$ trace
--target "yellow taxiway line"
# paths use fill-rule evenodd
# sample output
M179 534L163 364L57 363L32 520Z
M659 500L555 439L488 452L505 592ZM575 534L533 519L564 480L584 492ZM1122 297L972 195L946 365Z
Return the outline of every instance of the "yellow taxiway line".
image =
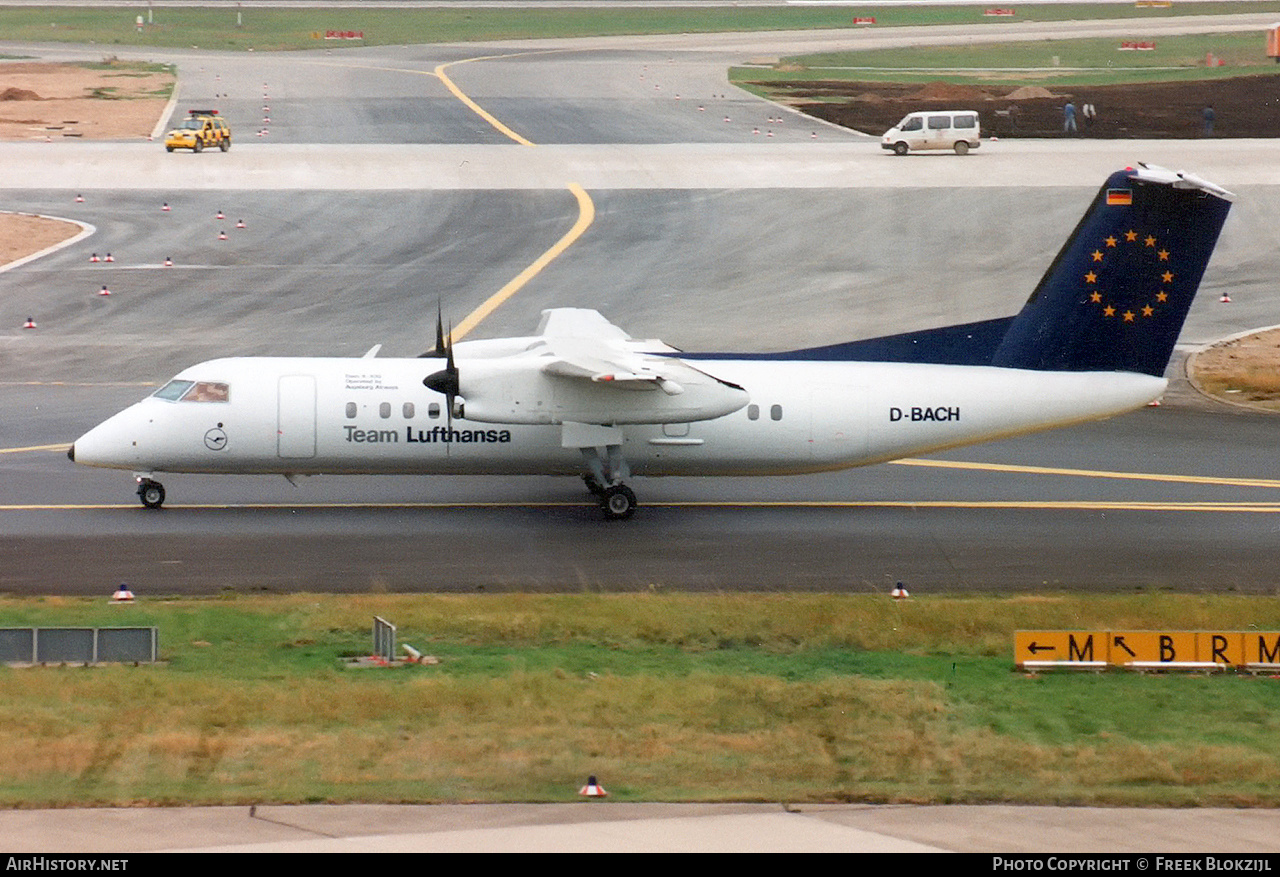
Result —
M1001 501L831 500L697 500L691 501L651 501L643 504L650 508L703 509L868 509L1038 510L1049 511L1172 512L1251 514L1280 514L1280 503L1255 502L1064 501L1016 500ZM201 503L165 505L166 511L310 510L363 509L428 510L594 508L599 504L594 501L532 501L347 502L281 503ZM147 513L136 503L85 503L81 504L0 504L0 511L58 511L125 510Z
M451 343L459 340L472 330L498 307L515 294L578 239L594 221L595 213L594 204L585 190L577 183L570 183L568 187L577 200L579 211L578 219L571 228L562 238L519 274L478 307L450 332L449 339Z
M1280 480L1149 473L1138 473L1101 470L1089 470L959 461L908 458L889 462L899 465L949 469L976 470L1015 474L1054 475L1065 476L1132 480L1240 487L1280 488Z

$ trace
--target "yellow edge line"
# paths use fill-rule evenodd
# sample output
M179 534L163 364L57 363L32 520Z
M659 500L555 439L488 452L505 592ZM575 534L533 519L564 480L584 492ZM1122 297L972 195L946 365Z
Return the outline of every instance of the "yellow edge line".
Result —
M460 340L525 285L578 239L594 221L595 213L594 205L588 193L577 183L570 183L568 187L578 201L579 216L572 228L554 245L545 252L541 256L471 313L455 328L450 332L449 339L451 343Z
M751 501L708 500L704 501L659 501L643 503L648 508L688 508L871 509L875 508L898 509L924 508L935 509L1142 511L1244 513L1280 513L1280 503L1193 503L1035 501ZM388 503L366 502L324 503L290 503L189 504L166 506L168 510L363 509L470 509L595 507L597 503L586 501L530 502L448 502ZM130 510L144 512L137 504L22 504L0 505L0 511L67 510Z
M60 451L65 452L71 445L64 443L62 444L55 444L35 446L11 448L0 449L0 454L8 454L29 452L52 451Z
M921 459L908 458L888 462L900 465L950 469L976 470L1022 474L1040 474L1163 482L1245 487L1280 488L1280 480L1232 478L1222 477L1124 472L1100 470L1085 470L1019 465Z

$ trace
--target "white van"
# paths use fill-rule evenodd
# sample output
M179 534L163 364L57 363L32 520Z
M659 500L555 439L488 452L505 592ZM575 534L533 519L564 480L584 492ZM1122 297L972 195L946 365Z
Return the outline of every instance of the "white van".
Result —
M881 146L886 150L891 150L898 155L904 155L913 150L954 150L956 154L963 155L981 145L979 117L977 111L930 111L910 113L883 135Z

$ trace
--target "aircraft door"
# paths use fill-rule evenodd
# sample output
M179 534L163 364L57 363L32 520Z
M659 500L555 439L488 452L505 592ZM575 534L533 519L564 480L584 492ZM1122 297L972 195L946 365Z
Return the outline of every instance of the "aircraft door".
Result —
M313 375L289 375L278 378L278 456L283 459L305 459L314 457L316 452L316 383Z

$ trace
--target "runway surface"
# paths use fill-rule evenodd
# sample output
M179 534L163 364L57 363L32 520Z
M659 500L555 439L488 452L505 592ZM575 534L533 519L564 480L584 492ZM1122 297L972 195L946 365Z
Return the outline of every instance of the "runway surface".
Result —
M236 852L339 853L364 852L697 852L1062 853L1191 855L1228 854L1274 853L1280 817L1276 811L1208 809L1181 810L1060 807L723 804L618 804L606 799L563 804L528 805L348 806L148 808L0 812L0 832L10 853L60 853ZM1156 867L1149 855L1144 865Z
M896 464L827 475L773 479L637 479L642 512L624 526L604 526L576 479L314 478L293 487L280 478L165 476L170 505L158 515L137 508L129 474L73 468L60 450L88 427L143 395L184 365L225 354L358 355L378 343L384 355L414 356L430 346L437 301L457 321L545 253L581 216L570 183L584 186L594 213L589 229L469 337L528 333L546 306L593 306L631 333L694 350L781 350L997 316L1017 311L1107 171L1141 160L1194 169L1240 195L1182 339L1183 349L1280 320L1272 277L1279 181L1268 142L990 142L975 156L886 157L873 139L810 121L730 88L724 71L745 53L838 41L842 34L789 34L359 50L321 55L177 53L183 103L220 104L238 138L230 154L166 154L155 144L8 144L0 152L22 185L0 192L5 208L71 218L95 227L87 239L0 275L0 399L7 412L0 452L0 589L22 593L99 593L123 580L142 592L206 593L227 587L319 591L698 588L881 590L897 579L938 591L1167 588L1273 593L1279 478L1272 456L1273 419L1207 404L1183 386L1159 407L1110 422L942 455L962 467ZM114 263L89 263L89 252L113 252ZM267 106L270 134L253 137ZM82 50L58 46L44 53L60 58ZM39 331L16 329L35 314Z

